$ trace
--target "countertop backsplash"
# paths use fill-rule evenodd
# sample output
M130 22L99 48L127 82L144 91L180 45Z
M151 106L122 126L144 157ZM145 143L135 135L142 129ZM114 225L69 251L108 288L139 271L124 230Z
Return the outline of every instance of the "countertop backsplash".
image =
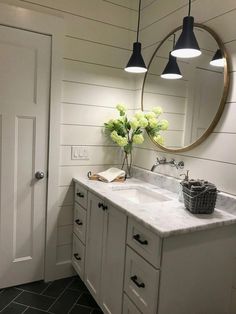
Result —
M167 190L173 193L178 193L180 188L180 182L181 180L165 175L154 172L153 172L136 167L132 167L132 173L133 177L138 179Z
M179 193L179 189L181 188L180 184L181 180L154 172L153 172L143 169L136 167L132 167L132 171L133 177L134 177L141 180L164 189L168 190L173 193ZM217 198L216 206L217 208L225 211L236 216L236 196L225 193L219 191ZM205 178L200 178L203 179L207 179Z

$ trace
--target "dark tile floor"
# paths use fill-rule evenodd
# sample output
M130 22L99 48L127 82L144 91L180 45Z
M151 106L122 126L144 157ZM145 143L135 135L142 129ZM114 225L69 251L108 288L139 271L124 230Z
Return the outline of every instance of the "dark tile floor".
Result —
M22 285L0 290L0 313L9 314L42 314L44 313L65 314L69 313L74 314L102 314L102 312L79 277L71 277L47 283L40 281Z

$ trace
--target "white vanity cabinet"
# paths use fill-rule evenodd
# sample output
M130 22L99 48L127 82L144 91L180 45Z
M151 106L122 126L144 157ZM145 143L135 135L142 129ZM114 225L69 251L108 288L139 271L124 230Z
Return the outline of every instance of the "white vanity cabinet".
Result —
M75 200L75 213L79 214L87 218L86 229L85 254L84 265L84 275L81 277L95 299L102 309L104 313L121 314L123 303L123 284L125 257L126 236L127 220L126 215L101 199L94 194L83 190L83 194L88 196L87 205L87 211L85 216L83 211L78 211L78 205ZM81 272L75 262L72 264L80 276ZM75 220L81 222L82 218L75 217ZM84 232L80 232L82 239ZM75 224L75 232L78 227ZM74 240L74 247L76 245ZM73 254L73 260L75 259Z
M236 253L236 225L234 224L205 229L196 231L174 233L169 236L161 237L148 226L127 214L118 207L111 205L112 200L104 202L104 197L97 192L93 194L93 189L89 190L78 182L75 185L75 206L72 265L86 285L105 314L229 314L230 296L233 283L234 266Z

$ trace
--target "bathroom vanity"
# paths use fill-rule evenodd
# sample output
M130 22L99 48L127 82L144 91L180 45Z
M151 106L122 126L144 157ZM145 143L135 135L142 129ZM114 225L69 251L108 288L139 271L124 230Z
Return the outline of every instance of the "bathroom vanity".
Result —
M89 180L85 178L75 178L73 251L72 264L74 268L84 282L104 313L122 314L228 314L229 298L231 292L236 253L236 216L218 209L211 215L193 215L185 210L184 205L178 201L177 194L142 181L135 179L130 179L123 183L112 183L108 184Z

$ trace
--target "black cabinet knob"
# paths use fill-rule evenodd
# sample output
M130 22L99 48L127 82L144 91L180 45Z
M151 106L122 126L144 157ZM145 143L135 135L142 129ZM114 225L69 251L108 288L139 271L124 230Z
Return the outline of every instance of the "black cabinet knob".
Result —
M84 198L84 194L80 192L77 192L76 195L81 198Z
M107 205L103 205L103 209L104 211L108 209Z
M104 203L99 202L98 205L98 207L103 209L104 211L108 209L108 206L103 204Z
M141 238L139 234L137 234L132 237L139 243L143 245L148 245L148 241L146 240L141 240Z

